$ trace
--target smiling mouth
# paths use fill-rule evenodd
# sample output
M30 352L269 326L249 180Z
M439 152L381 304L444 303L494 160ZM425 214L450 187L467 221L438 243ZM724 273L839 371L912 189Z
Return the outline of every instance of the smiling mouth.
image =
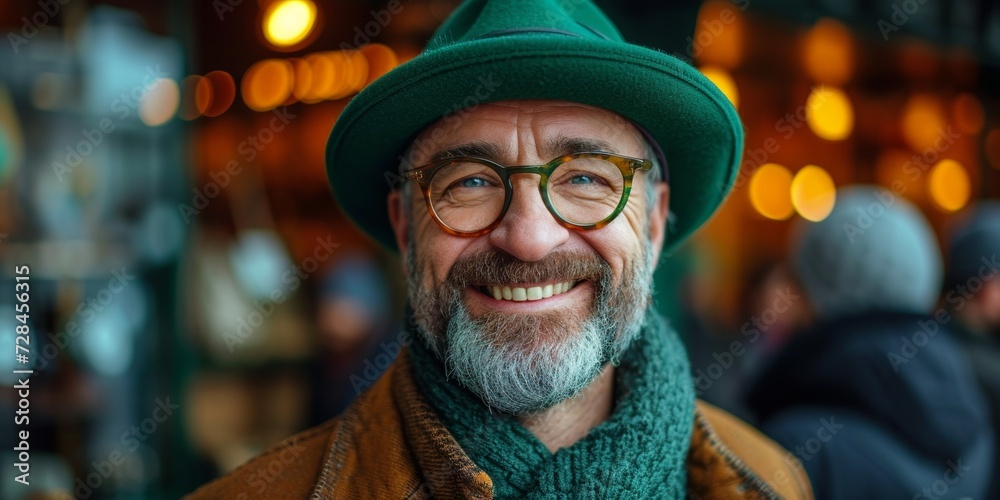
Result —
M476 286L479 291L497 300L516 301L533 301L547 298L567 292L576 286L582 280L573 280L557 283L526 287L495 284Z

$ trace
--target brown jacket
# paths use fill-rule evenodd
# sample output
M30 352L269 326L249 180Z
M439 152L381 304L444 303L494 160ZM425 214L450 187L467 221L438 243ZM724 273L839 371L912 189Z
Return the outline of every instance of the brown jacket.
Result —
M341 416L285 440L223 477L196 490L188 499L239 499L262 498L277 499L384 498L388 499L453 498L492 498L492 480L472 462L437 417L416 386L408 359L404 353L386 373ZM696 405L695 421L687 463L689 496L694 499L773 498L812 499L812 491L801 465L792 455L741 421L719 409L700 401Z

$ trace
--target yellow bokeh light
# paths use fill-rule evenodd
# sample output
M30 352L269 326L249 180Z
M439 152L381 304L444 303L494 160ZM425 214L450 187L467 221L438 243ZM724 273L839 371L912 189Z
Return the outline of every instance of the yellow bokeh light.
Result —
M725 96L730 100L734 107L738 108L738 104L739 98L738 89L735 82L729 73L722 68L711 66L700 68L699 71L722 91Z
M784 220L789 218L794 212L790 197L792 174L788 169L781 165L773 163L767 163L758 168L751 179L749 187L749 195L751 203L758 212L765 217L775 220Z
M902 130L903 136L909 146L915 151L919 152L935 147L935 142L944 132L947 125L944 106L939 97L925 93L912 95L904 106L902 118Z
M807 122L810 128L818 137L832 141L838 141L846 139L852 131L854 122L854 115L852 105L849 98L842 90L832 87L820 86L812 89L806 103L806 110Z
M828 18L819 20L803 39L802 54L805 70L810 77L819 83L835 85L840 85L847 82L853 74L854 54L853 42L850 31L838 21Z
M317 10L315 4L309 0L280 0L269 6L264 15L264 24L263 29L265 37L269 43L279 48L291 47L303 41L310 33L315 25Z
M796 174L791 183L791 201L796 211L805 219L814 222L819 222L826 218L834 208L836 197L836 189L833 181L829 174L821 167L813 165L807 165Z
M290 97L294 81L294 70L292 64L286 60L274 59L268 59L256 63L249 68L245 74L241 83L241 94L248 107L257 111L265 111L276 107L286 102Z
M967 172L962 164L952 159L944 159L932 167L928 180L931 197L935 204L945 212L953 212L959 210L968 203L971 192L971 183Z
M157 126L166 123L177 112L180 102L180 86L171 78L159 78L145 98L140 102L138 112L141 121L148 126Z

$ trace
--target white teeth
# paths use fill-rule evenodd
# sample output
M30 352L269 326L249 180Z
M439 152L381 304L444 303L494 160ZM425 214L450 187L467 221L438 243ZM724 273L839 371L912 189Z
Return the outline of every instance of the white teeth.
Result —
M569 291L576 284L572 281L571 281L532 287L514 287L495 285L490 285L485 288L496 300L531 301L543 299Z

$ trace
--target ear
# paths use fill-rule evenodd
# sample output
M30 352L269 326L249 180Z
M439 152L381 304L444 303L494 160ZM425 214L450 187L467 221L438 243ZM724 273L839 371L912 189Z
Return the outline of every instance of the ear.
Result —
M653 256L654 268L658 264L667 230L666 226L669 215L669 185L665 182L656 182L655 191L657 199L648 201L656 204L650 214L650 239L653 246Z
M393 229L398 249L402 258L403 269L404 274L408 268L407 263L408 255L407 255L409 239L409 222L406 215L407 211L403 205L405 201L401 190L409 187L405 184L398 189L395 189L390 192L387 198L387 204L390 223Z

